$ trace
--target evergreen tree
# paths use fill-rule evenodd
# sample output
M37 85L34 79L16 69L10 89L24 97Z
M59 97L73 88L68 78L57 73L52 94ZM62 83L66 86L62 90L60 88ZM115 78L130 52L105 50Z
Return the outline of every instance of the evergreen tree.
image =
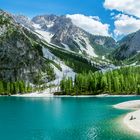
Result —
M0 94L4 94L4 90L3 83L4 82L0 81Z
M97 72L93 73L94 72L84 73L76 75L73 85L69 78L66 78L61 81L61 90L63 94L71 94L72 92L79 95L82 94L98 94L107 92L111 94L140 94L140 77L139 70L140 72L140 67L124 67L122 68L110 71L104 72L106 73L101 72Z
M6 93L9 94L11 93L10 88L10 82L7 83Z

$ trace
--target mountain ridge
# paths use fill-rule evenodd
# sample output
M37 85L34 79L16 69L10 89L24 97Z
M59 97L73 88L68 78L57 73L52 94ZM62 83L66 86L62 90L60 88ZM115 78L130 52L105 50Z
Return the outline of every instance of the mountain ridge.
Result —
M110 37L100 36L93 35L87 32L73 24L71 20L65 16L48 15L45 15L41 16L37 16L31 19L30 29L36 28L35 31L43 36L48 42L59 46L68 50L69 50L85 55L89 55L92 57L96 57L106 55L106 54L114 49L116 45L116 43L114 39ZM26 25L25 24L26 22L23 23L21 20L20 21L18 15L15 19L22 24ZM104 50L104 53L100 53L101 51L97 49L100 48ZM34 22L34 26L33 24Z
M41 88L46 87L52 85L58 86L63 77L69 77L74 78L77 73L87 73L90 71L94 72L99 70L104 71L117 68L115 65L114 60L118 62L119 66L123 65L132 64L138 65L140 61L140 53L139 55L140 48L139 46L140 30L125 37L121 40L117 42L111 37L99 36L93 35L74 25L70 19L63 16L49 15L37 16L31 20L25 16L16 16L0 10L0 55L0 77L2 80L1 84L16 83L16 85L19 85L25 81L25 85L29 84L35 87L41 86ZM4 86L8 88L8 85Z
M113 58L117 60L126 61L127 61L129 65L129 63L134 63L138 61L139 64L140 59L139 54L140 56L139 51L140 53L140 30L139 30L126 36L121 40L118 43L118 47L112 54Z

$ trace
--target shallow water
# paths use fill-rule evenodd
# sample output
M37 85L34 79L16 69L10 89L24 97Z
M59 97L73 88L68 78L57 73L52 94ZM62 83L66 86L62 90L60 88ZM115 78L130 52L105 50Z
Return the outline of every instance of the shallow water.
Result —
M129 112L128 110L122 110L115 109L111 106L124 101L140 99L140 97L99 97L79 98L75 98L71 97L67 98L66 97L56 98L36 98L4 97L0 97L0 140L95 140L140 140L140 134L134 132L128 129L123 123L123 116Z

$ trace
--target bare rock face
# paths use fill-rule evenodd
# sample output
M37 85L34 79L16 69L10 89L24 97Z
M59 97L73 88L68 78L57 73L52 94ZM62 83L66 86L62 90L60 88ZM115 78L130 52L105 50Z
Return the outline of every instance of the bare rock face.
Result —
M0 79L6 82L11 82L23 80L23 81L28 82L26 81L33 83L36 79L40 72L42 72L45 66L45 61L43 58L41 46L38 45L37 40L39 41L38 37L33 34L25 28L21 26L16 22L15 21L11 15L3 11L0 11Z
M37 16L32 19L32 22L36 23L34 24L39 24L42 30L50 33L54 35L51 38L51 43L52 43L59 46L63 48L66 48L72 51L83 54L92 55L90 56L100 55L99 50L100 49L105 49L109 51L110 50L114 49L116 45L116 43L114 39L110 37L99 36L95 36L88 33L82 29L73 24L71 20L65 16L46 15L42 15L44 16ZM107 51L104 51L105 53L105 55ZM98 48L96 47L99 46ZM90 49L90 54L89 52Z
M140 30L136 32L128 35L128 36L125 37L120 41L118 43L119 48L115 51L113 55L116 59L121 60L126 59L132 57L136 55L140 52Z
M32 19L32 23L33 22L40 25L44 30L48 27L46 26L51 26L55 21L58 17L59 16L53 15L44 15L40 16L37 16ZM45 29L45 27L46 27L46 28Z
M33 24L34 24L29 18L23 15L12 15L12 16L17 23L24 25L24 27L25 27L29 29L34 30Z
M86 55L93 56L101 56L105 55L115 49L116 45L116 43L114 39L110 37L100 36L92 35L89 33L78 27L72 23L71 19L67 18L66 16L46 15L40 15L42 16L37 16L35 17L31 20L24 16L14 16L14 19L19 23L31 30L34 31L38 30L38 29L42 32L46 32L45 35L49 35L49 39L48 41L58 46L69 50L74 52Z

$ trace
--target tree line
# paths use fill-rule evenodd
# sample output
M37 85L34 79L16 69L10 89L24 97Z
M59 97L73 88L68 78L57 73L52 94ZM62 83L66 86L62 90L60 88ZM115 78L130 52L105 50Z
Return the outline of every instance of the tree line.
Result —
M32 91L32 86L29 84L27 84L23 81L10 82L0 81L0 94L3 95L8 95L20 93L22 94L23 93L28 93Z
M94 73L92 72L79 74L77 75L76 76L74 80L71 78L63 78L60 84L61 91L62 92L57 94L70 95L94 95L106 93L109 94L140 94L140 67L122 67L122 68L114 70L110 70L106 72L99 71Z

